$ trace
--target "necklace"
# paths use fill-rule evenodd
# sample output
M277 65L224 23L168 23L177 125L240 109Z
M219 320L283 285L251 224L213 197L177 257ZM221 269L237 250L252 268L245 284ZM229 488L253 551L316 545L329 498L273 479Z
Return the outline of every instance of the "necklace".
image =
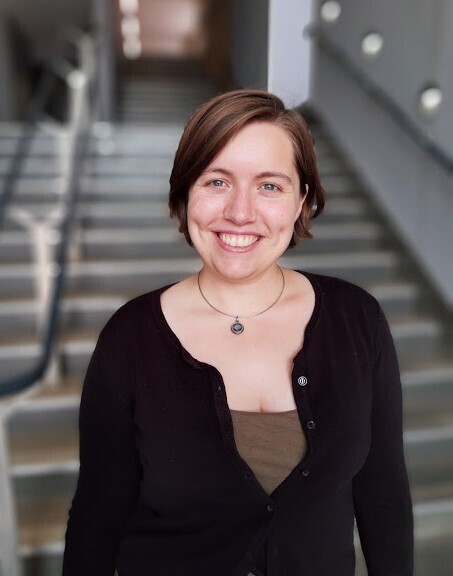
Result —
M221 314L228 317L234 318L236 320L231 324L230 328L233 334L238 335L242 333L245 329L243 323L239 319L239 315L233 315L222 311L217 308L210 303L203 292L200 285L200 271L197 277L198 288L203 299L212 309ZM283 281L281 290L276 299L267 307L263 310L257 313L252 315L246 316L241 315L241 319L248 319L256 317L266 312L276 305L280 299L284 291L285 287L285 280L284 275L282 269L278 267L280 272L282 276L282 281Z

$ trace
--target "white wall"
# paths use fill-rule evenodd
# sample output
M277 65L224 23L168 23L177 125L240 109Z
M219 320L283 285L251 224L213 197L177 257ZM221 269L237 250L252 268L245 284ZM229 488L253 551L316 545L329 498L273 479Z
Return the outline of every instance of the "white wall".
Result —
M233 78L240 87L254 87L267 89L281 97L287 106L292 107L299 105L309 98L311 68L310 70L311 47L310 42L304 35L305 27L312 22L312 10L313 0L233 0L232 37L232 58Z
M361 71L389 95L421 130L427 133L449 156L453 155L453 0L438 0L434 1L420 0L340 0L342 10L338 21L333 24L323 23L322 31L329 39L340 47ZM438 114L431 118L423 116L419 110L419 95L423 87L431 83L439 84L444 94L444 101ZM362 37L371 30L381 34L384 42L382 51L378 59L364 59L360 49ZM318 9L324 0L317 0Z
M453 267L452 263L453 231L453 172L446 172L396 124L389 115L348 76L336 64L330 56L320 51L316 56L316 72L313 85L313 101L330 131L336 138L393 224L395 229L404 240L447 304L453 309Z
M288 107L296 106L307 100L310 92L310 69L311 49L310 42L304 34L304 30L312 19L312 0L270 0L269 7L268 73L268 90L280 96Z

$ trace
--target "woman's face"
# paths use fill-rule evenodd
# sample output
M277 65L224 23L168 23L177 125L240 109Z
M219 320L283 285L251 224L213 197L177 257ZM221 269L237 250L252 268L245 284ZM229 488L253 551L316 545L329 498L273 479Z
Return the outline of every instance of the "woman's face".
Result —
M230 141L190 188L188 204L188 228L193 244L203 260L205 270L232 281L238 281L256 278L273 267L288 246L292 236L295 221L300 214L303 202L300 192L300 183L294 160L292 141L283 129L269 122L248 124Z

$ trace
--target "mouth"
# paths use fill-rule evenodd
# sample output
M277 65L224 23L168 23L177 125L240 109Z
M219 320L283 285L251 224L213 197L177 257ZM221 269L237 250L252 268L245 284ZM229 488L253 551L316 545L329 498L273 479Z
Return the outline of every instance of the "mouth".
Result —
M219 232L218 236L222 242L226 244L231 247L246 247L250 246L258 241L259 237L255 235L240 235L220 233Z

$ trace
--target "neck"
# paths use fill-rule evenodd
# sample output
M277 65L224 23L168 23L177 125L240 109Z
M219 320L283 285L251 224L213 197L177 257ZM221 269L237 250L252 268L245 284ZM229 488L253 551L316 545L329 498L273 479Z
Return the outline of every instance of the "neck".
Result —
M246 279L232 280L220 278L203 267L198 276L199 286L201 294L210 306L227 315L243 317L259 314L269 306L276 304L281 297L285 282L283 272L279 266L277 265L259 277Z

